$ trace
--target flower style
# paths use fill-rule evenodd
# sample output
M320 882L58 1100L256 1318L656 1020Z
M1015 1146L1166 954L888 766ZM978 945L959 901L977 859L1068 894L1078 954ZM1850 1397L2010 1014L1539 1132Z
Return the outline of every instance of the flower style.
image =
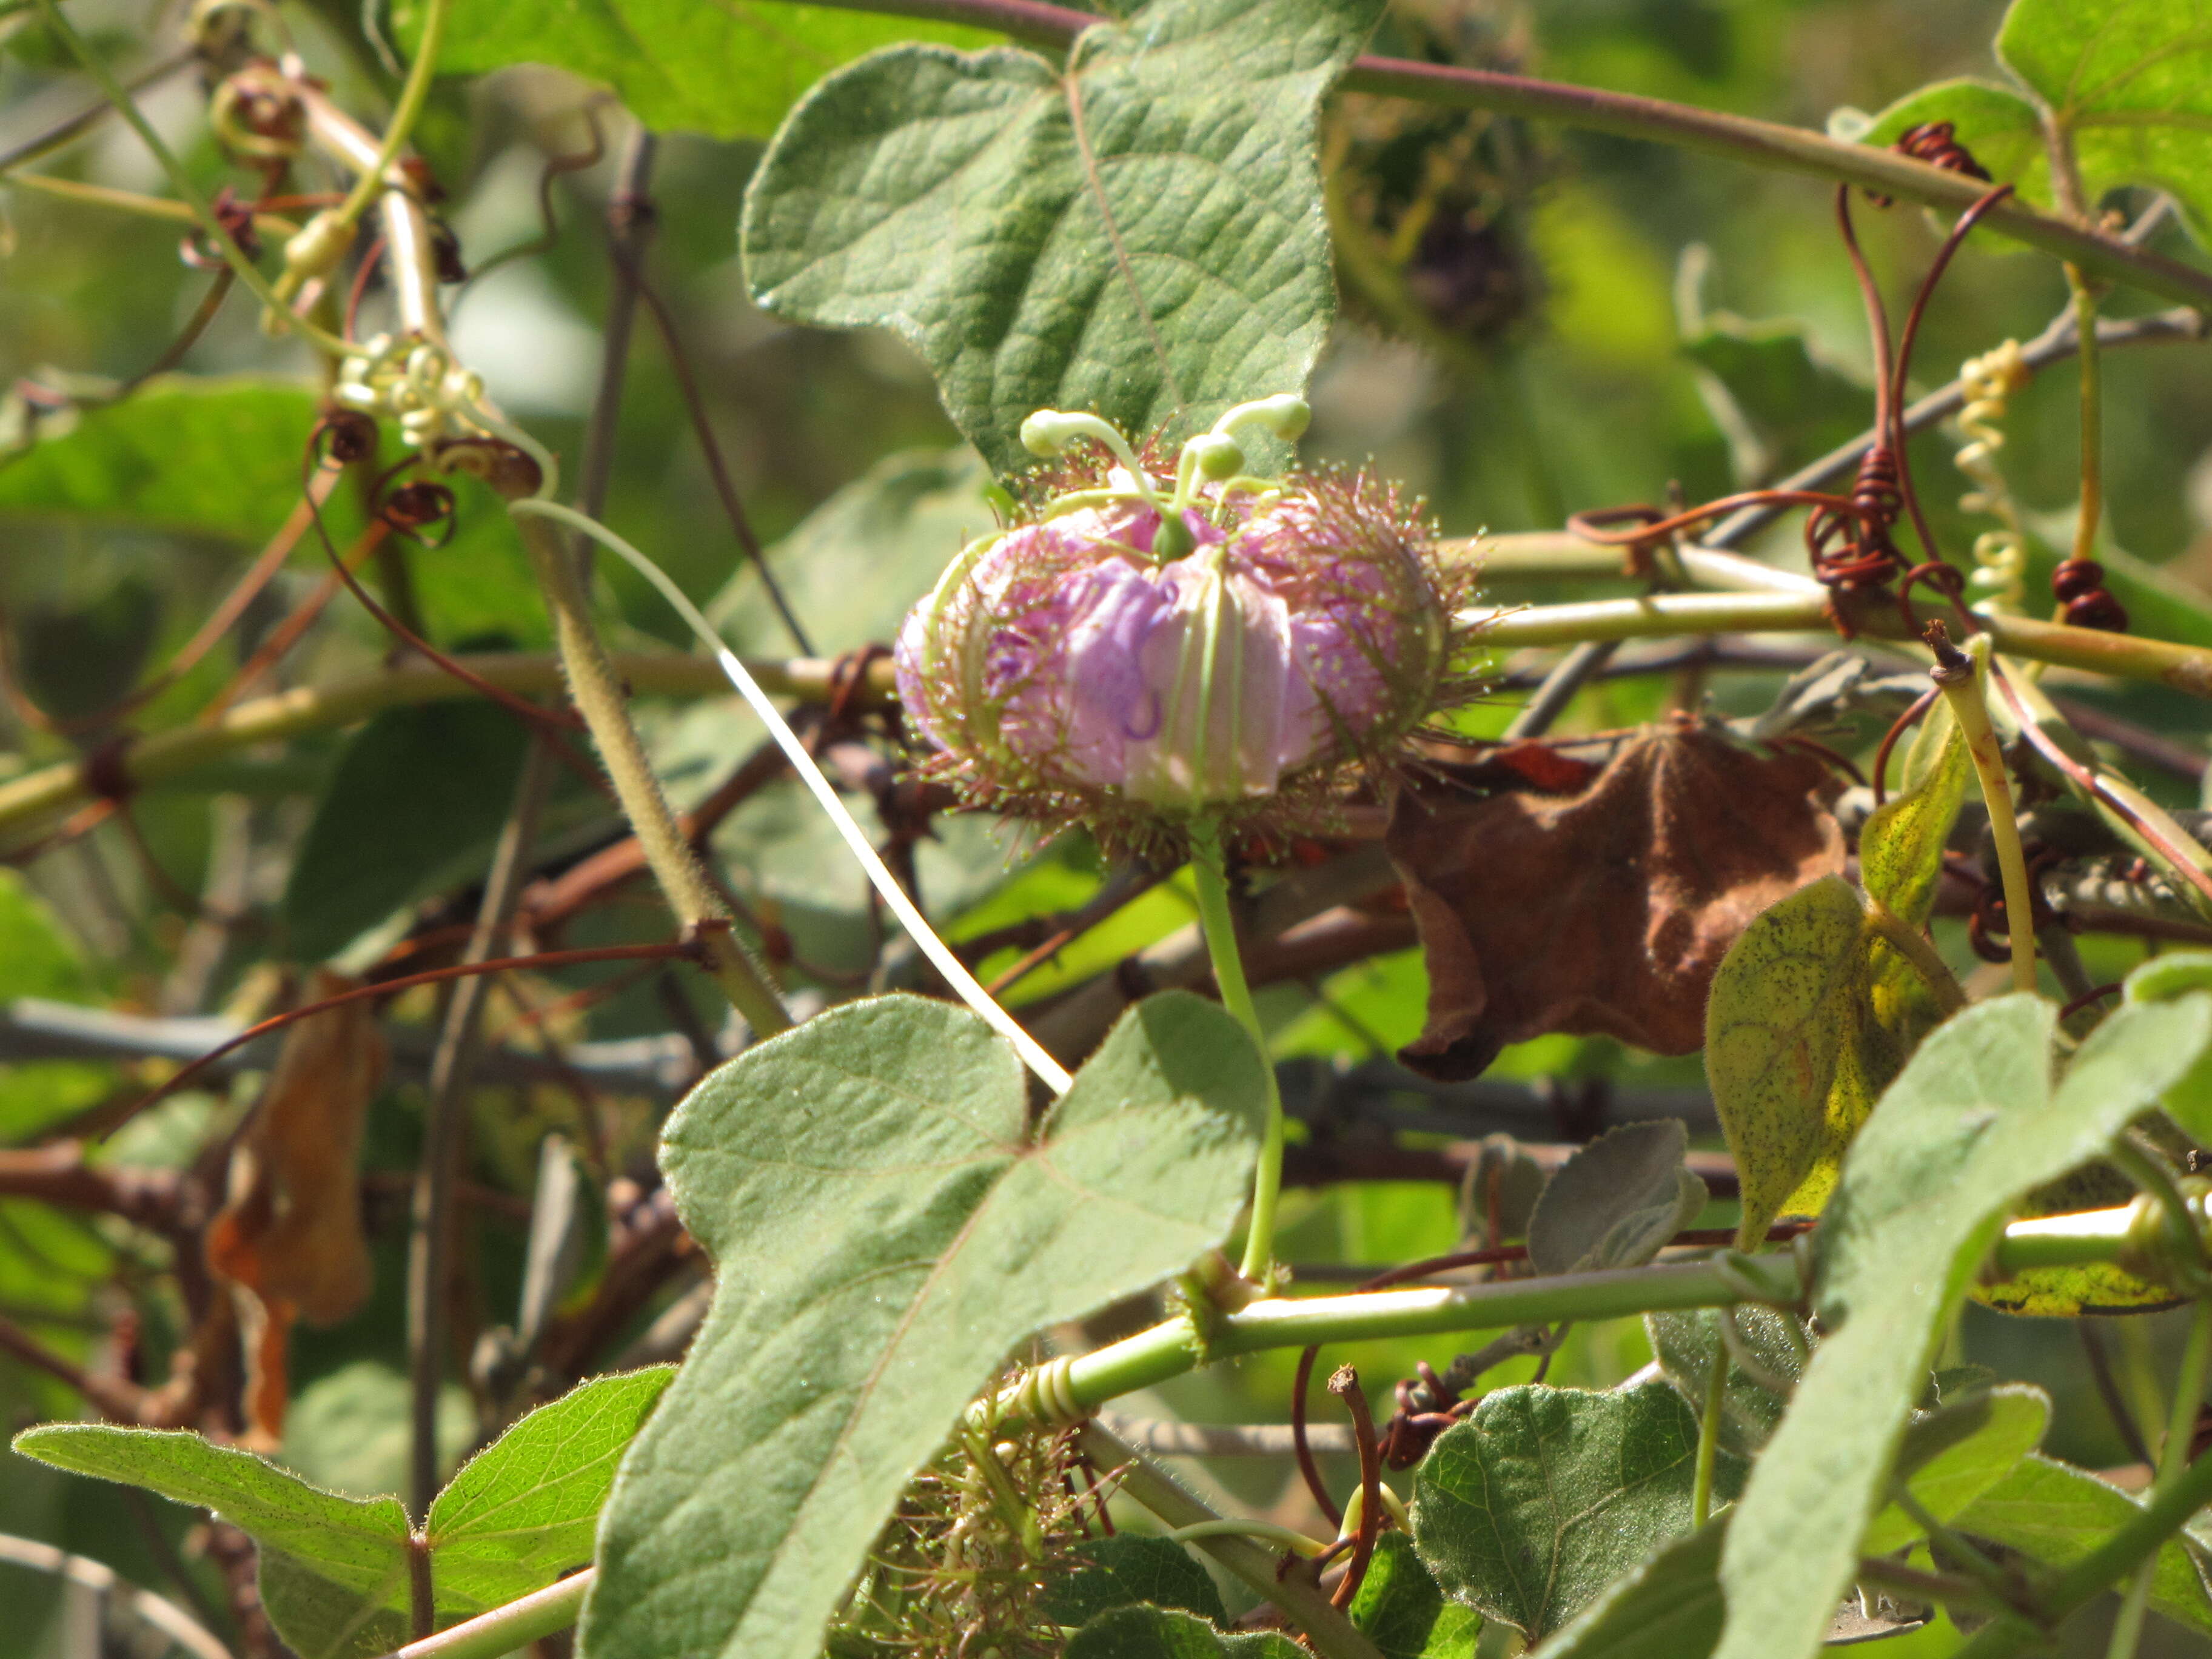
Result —
M1115 839L1179 833L1202 818L1290 822L1310 817L1346 763L1386 757L1439 699L1449 656L1447 596L1429 560L1427 531L1389 489L1364 477L1299 474L1279 482L1246 478L1237 430L1257 423L1291 437L1304 426L1304 405L1291 398L1242 406L1182 450L1173 489L1152 475L1112 428L1090 416L1040 414L1024 430L1033 448L1057 453L1077 438L1098 439L1122 464L1071 467L1066 489L1005 532L971 544L904 622L895 653L901 696L912 723L939 750L926 765L975 803L1027 815L1085 818Z

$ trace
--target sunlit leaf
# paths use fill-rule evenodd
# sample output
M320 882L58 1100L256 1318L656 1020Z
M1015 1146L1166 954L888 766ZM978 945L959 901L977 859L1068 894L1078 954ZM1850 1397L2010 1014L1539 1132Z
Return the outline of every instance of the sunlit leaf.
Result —
M1903 1056L1873 1014L1863 902L1841 878L1827 878L1771 907L1744 931L1715 975L1707 1010L1706 1066L1716 1107L1737 1163L1742 1193L1741 1241L1756 1243L1779 1213L1817 1212L1834 1183L1844 1153Z
M833 70L878 48L912 40L980 46L995 38L988 31L841 8L780 3L780 0L726 0L700 5L684 0L452 0L439 65L441 73L484 72L520 62L549 64L611 86L642 124L657 131L691 131L721 139L767 137L807 88ZM392 13L394 29L410 54L420 38L422 0L395 0Z
M1530 1385L1498 1389L1486 1395L1470 1419L1441 1436L1416 1474L1413 1515L1420 1557L1445 1591L1485 1616L1513 1626L1534 1641L1558 1628L1658 1545L1689 1525L1698 1420L1673 1386L1656 1381L1628 1389L1595 1393ZM1742 1463L1723 1452L1717 1472L1716 1490L1726 1498L1741 1479Z
M1040 407L1092 410L1131 430L1201 425L1238 400L1302 389L1327 334L1335 295L1315 155L1318 100L1358 51L1381 10L1374 0L1154 0L1125 21L1103 21L1085 33L1060 67L1012 48L963 56L932 46L896 47L831 76L799 103L765 156L747 194L743 237L749 283L763 307L794 320L830 326L895 327L922 353L959 428L1002 472L1031 463L1017 436L1021 420Z
M1024 1077L1010 1048L967 1011L903 996L846 1005L755 1048L709 1077L669 1121L662 1162L686 1224L720 1263L716 1301L676 1382L623 1466L601 1533L599 1577L585 1611L582 1644L590 1659L657 1659L666 1653L812 1659L823 1627L905 1483L1019 1341L1037 1329L1150 1285L1219 1242L1243 1200L1262 1111L1260 1059L1228 1015L1192 996L1171 993L1126 1015L1041 1127L1030 1127Z
M1886 143L1917 122L1947 119L1996 179L2014 182L2023 199L2047 207L2056 205L2044 140L2045 124L2070 145L2092 210L2106 190L2129 184L2156 186L2172 192L2201 239L2212 223L2212 32L2199 8L2167 0L2013 0L1996 39L1997 57L2029 96L1985 82L1958 80L1927 88L1885 111L1867 136L1869 143Z
M2086 1471L2039 1455L2030 1455L1954 1518L1961 1530L2022 1552L2052 1566L2065 1567L2088 1553L2141 1512L2140 1501ZM2190 1549L2180 1539L2170 1539L2160 1547L2152 1590L2152 1605L2163 1614L2197 1631L2212 1633L2212 1599Z
M2054 1009L2032 996L2014 994L1977 1006L1942 1025L1919 1049L1856 1139L1823 1224L1814 1308L1828 1330L1739 1503L1722 1570L1730 1609L1723 1659L1804 1659L1818 1644L1851 1573L1940 1336L2013 1203L2031 1188L2095 1158L2131 1119L2154 1103L2212 1041L2212 997L2124 1007L2088 1039L2055 1091L2050 1079Z

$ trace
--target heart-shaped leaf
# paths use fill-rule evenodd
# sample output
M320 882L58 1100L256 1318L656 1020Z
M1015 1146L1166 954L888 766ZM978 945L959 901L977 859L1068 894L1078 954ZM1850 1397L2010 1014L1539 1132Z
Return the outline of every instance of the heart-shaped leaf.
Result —
M886 50L829 77L793 109L746 193L742 234L748 278L761 306L798 322L896 328L922 354L958 427L1002 473L1031 464L1017 435L1022 420L1040 407L1091 410L1132 432L1204 425L1236 401L1304 388L1335 307L1316 152L1319 100L1358 52L1382 9L1376 0L1154 0L1123 20L1086 29L1061 65L1017 49L963 54L922 45Z

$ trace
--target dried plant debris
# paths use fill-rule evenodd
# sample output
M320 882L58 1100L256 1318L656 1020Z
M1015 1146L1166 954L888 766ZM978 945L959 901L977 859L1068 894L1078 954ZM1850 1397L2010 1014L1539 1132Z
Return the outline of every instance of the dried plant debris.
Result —
M1417 1073L1449 1081L1478 1076L1504 1045L1553 1032L1609 1036L1661 1054L1686 1054L1702 1045L1706 993L1723 956L1745 927L1767 906L1844 866L1844 840L1830 809L1839 787L1821 761L1805 752L1744 745L1715 727L1682 720L1648 728L1621 746L1595 778L1569 791L1508 786L1472 796L1463 784L1427 784L1401 797L1389 832L1388 848L1406 884L1431 976L1426 1028L1400 1055Z
M365 1116L387 1069L388 1052L370 1001L355 1001L302 1018L289 1028L274 1070L231 1156L227 1203L208 1229L205 1250L209 1269L232 1289L247 1358L246 1415L255 1443L281 1440L287 1396L286 1356L290 1327L299 1318L320 1326L336 1323L358 1310L372 1289L372 1267L360 1214L358 1166ZM350 988L357 982L325 970L317 972L307 994L319 1000Z

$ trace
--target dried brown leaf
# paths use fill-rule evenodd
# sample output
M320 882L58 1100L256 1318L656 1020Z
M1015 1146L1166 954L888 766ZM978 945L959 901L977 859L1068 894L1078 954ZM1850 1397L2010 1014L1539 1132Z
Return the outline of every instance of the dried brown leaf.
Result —
M1479 1075L1505 1044L1553 1032L1607 1035L1662 1054L1687 1054L1703 1043L1705 1000L1714 971L1739 933L1769 904L1845 865L1843 836L1828 808L1838 787L1820 762L1798 750L1749 748L1705 726L1681 720L1648 729L1625 744L1594 781L1571 794L1512 788L1470 800L1460 788L1429 784L1401 797L1388 836L1389 850L1406 884L1431 982L1426 1027L1401 1057L1424 1075L1455 1080Z
M231 1157L227 1202L208 1229L204 1252L211 1272L234 1288L247 1360L247 1419L254 1433L271 1439L281 1432L287 1395L285 1358L290 1327L296 1318L323 1326L347 1318L370 1294L373 1270L361 1218L358 1168L365 1115L387 1068L388 1052L371 1002L362 1000L311 1015L289 1026L267 1085ZM358 982L322 969L309 988L312 1000L329 997Z

